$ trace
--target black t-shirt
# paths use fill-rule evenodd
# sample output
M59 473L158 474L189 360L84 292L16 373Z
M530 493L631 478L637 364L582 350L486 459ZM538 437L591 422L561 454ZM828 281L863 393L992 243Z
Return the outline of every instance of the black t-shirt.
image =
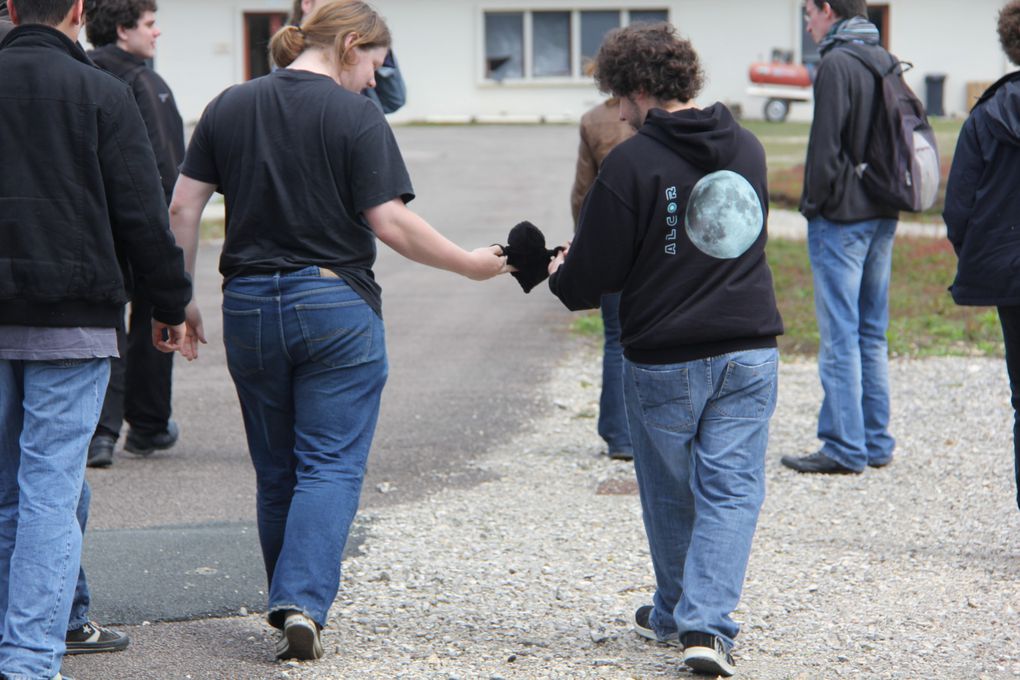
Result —
M304 71L284 69L226 90L208 105L191 139L181 173L200 182L215 184L225 197L227 222L219 269L227 281L236 276L292 271L313 265L330 269L340 276L381 316L381 290L371 271L376 256L375 237L361 212L398 197L407 202L414 197L412 185L392 131L379 109L368 98L345 90L328 77Z

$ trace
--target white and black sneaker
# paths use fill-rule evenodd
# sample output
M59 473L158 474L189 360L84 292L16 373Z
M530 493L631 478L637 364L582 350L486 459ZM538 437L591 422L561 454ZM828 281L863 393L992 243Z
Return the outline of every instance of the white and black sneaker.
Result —
M679 640L676 634L664 640L660 640L657 635L650 622L650 616L654 608L652 605L644 605L636 610L634 616L634 630L638 635L647 639L661 643L675 646L679 646Z
M696 673L717 676L729 677L735 673L735 664L723 641L717 636L711 634L699 632L690 632L683 635L682 642L684 648L682 661Z
M311 618L298 611L290 611L286 616L283 628L276 646L276 655L278 659L314 660L323 657L323 650L318 626Z

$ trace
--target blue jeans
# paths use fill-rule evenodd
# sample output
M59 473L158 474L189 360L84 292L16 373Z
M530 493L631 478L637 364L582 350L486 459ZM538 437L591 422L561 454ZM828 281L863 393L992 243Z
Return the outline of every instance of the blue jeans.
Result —
M890 404L886 331L888 326L888 294L893 246L897 220L881 219L839 225L819 217L808 223L808 248L813 273L816 314L820 338L819 357L819 376L825 393L817 424L822 454L848 468L861 471L869 464L882 465L893 457L895 441L888 431Z
M235 278L224 286L223 332L228 367L239 395L249 450L257 478L257 522L269 588L269 623L282 628L283 610L300 610L322 626L339 589L341 557L356 510L388 370L382 320L342 279L321 278L316 266L289 273Z
M0 673L10 680L50 678L60 671L71 607L80 566L81 531L75 511L81 501L87 448L97 423L111 367L107 358L48 361L22 361L0 360L0 618L3 622L0 643Z
M631 441L624 398L623 381L623 350L620 343L621 331L619 315L620 293L603 295L601 299L601 312L604 329L604 343L600 405L597 430L600 437L607 443L610 452L632 452L633 448Z
M718 635L731 647L740 627L729 616L738 605L759 512L765 496L765 460L769 422L776 405L778 350L761 348L671 365L624 364L624 380L642 509L656 580L651 623L661 640L694 631Z

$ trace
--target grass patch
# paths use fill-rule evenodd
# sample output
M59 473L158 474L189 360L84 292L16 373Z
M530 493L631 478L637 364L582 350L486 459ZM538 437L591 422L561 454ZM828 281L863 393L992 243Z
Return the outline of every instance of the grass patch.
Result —
M890 355L896 357L957 356L1003 356L1003 345L997 314L995 308L956 306L947 289L955 276L956 258L948 241L941 239L902 237L897 240L894 248L890 294L890 323L888 333ZM785 324L785 334L778 339L782 355L812 356L817 354L819 339L814 307L812 275L805 242L774 238L768 242L767 255L773 275L778 303ZM571 330L582 336L600 339L603 333L601 315L596 311L575 316Z
M890 323L887 335L891 355L900 357L1002 355L1002 339L996 311L992 308L956 306L947 290L955 275L956 259L950 244L942 239L902 237L897 240L894 248L890 294ZM817 353L819 341L814 309L812 276L805 242L774 239L769 242L767 253L774 277L778 302L787 332L780 339L781 351L787 354L812 355Z
M215 218L213 219L203 219L200 223L200 228L199 232L201 241L216 240L222 240L225 235L225 221L221 218Z

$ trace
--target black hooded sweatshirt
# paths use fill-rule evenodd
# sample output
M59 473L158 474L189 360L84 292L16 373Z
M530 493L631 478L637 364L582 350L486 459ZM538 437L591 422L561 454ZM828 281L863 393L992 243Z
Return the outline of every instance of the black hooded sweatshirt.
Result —
M957 275L951 289L954 300L961 305L1020 306L1020 194L1017 190L1017 179L1020 175L1020 71L1005 76L987 90L972 110L960 133L946 189L943 217L947 226L947 234L959 258Z
M653 108L636 136L618 145L605 160L582 209L578 231L563 265L550 279L550 289L570 310L597 308L604 293L622 292L620 312L624 353L633 362L651 364L679 363L737 351L773 347L784 328L775 301L771 273L765 257L767 200L765 152L756 137L738 125L727 108L719 103L705 109L687 109L671 113Z

